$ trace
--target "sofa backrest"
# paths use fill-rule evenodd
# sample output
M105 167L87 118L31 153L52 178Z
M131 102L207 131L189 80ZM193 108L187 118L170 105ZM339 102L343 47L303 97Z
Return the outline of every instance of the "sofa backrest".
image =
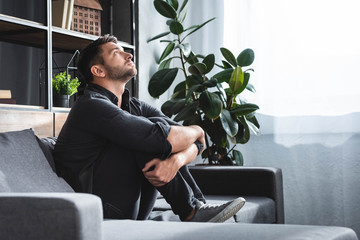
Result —
M49 160L45 157L46 151L46 146L42 145L40 140L34 134L33 130L29 129L26 130L0 133L0 192L73 192L73 189L62 178L58 177L54 170L54 166L49 165Z

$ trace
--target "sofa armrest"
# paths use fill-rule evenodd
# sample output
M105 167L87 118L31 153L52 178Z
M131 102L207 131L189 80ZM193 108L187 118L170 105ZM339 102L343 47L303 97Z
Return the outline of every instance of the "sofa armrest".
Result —
M30 239L83 240L100 240L102 236L101 227L103 219L101 200L96 195L77 193L0 193L0 239Z
M264 167L253 167L221 166L189 166L189 170L200 188L205 195L229 195L252 196L259 196L268 197L274 200L276 209L276 223L284 223L284 208L283 189L282 172L280 168Z

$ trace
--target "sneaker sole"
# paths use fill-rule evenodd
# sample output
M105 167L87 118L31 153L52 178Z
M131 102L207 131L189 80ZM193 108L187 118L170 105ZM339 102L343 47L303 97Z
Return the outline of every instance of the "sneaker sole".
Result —
M232 200L234 201L230 204L223 210L207 222L218 222L216 223L224 222L236 214L244 205L246 201L244 198L240 197L239 198Z

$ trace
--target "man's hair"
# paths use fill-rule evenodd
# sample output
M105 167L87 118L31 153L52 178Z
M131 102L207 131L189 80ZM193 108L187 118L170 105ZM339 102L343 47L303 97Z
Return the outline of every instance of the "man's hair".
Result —
M108 34L105 35L100 37L96 40L94 41L82 50L80 54L79 60L77 64L77 67L81 75L82 75L81 80L82 82L89 83L93 81L93 76L91 72L91 67L96 64L104 64L104 60L102 56L102 50L101 45L106 44L104 43L112 42L116 44L118 42L116 37Z

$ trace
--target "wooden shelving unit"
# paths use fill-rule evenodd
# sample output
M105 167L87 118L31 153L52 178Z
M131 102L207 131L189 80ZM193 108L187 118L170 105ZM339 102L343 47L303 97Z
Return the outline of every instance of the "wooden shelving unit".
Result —
M35 48L42 49L44 53L45 65L45 81L46 85L45 92L45 104L36 106L29 104L24 105L0 104L1 113L5 114L7 109L12 115L19 111L62 113L70 110L68 109L52 107L52 85L51 81L53 73L53 53L56 52L71 54L83 48L92 41L98 38L98 36L83 33L52 26L51 19L51 8L52 0L36 0L36 3L43 1L45 12L43 17L44 23L29 20L6 14L0 11L0 42ZM101 26L102 30L102 34L109 33L115 35L120 41L122 47L136 56L136 45L135 26L137 22L135 15L137 4L137 0L123 0L119 1L115 0L98 0L103 8ZM137 96L137 82L135 78L129 83L129 87L133 96ZM0 60L5 61L8 56L3 56L0 45ZM0 90L1 88L1 81L11 81L11 79L4 79L0 78ZM16 67L13 68L8 71L16 71ZM39 71L39 69L34 69L31 71Z

